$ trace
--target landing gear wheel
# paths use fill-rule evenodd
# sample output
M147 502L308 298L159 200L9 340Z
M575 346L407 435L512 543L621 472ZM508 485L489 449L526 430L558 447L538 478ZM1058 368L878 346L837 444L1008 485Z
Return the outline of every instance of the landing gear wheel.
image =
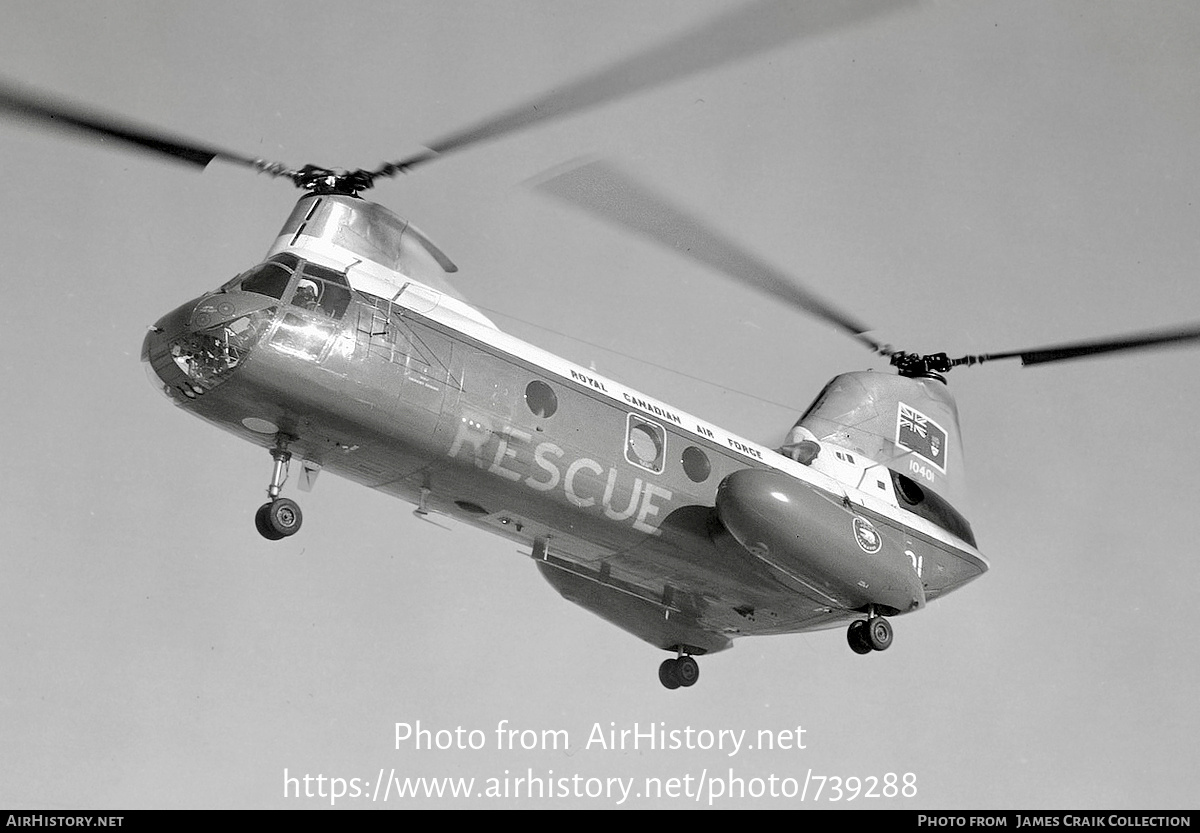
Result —
M280 540L283 536L273 531L265 517L270 509L271 503L269 502L260 506L255 515L255 525L260 535L269 540Z
M873 649L868 639L867 631L868 621L859 619L853 622L849 627L847 633L847 640L852 650L857 654L864 655L870 653Z
M677 660L672 658L663 661L659 668L659 679L662 685L670 690L678 689L681 685L677 670Z
M675 662L675 674L680 686L685 687L689 687L695 684L698 680L700 672L698 664L694 658L690 656L685 656L678 658Z
M868 621L866 633L868 642L871 648L876 651L886 650L893 642L893 633L890 623L882 617L875 617Z
M256 514L255 521L256 527L261 535L269 540L278 540L292 535L299 531L302 521L302 514L298 504L288 498L279 498L261 506Z
M700 672L699 666L695 659L690 656L683 656L676 659L668 659L663 661L659 668L659 679L663 686L670 690L694 685L698 680Z

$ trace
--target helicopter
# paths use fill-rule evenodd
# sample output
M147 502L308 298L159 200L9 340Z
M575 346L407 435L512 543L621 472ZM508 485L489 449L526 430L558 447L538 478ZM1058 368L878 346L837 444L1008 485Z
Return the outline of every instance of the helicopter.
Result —
M420 517L448 516L526 545L543 575L561 594L671 654L658 671L667 688L692 686L700 673L695 657L727 648L737 636L847 627L849 646L859 654L887 649L893 639L889 617L913 611L982 574L988 566L956 504L963 477L957 410L944 378L953 367L1012 357L1029 364L1194 340L1200 333L1192 328L1027 351L951 358L900 352L866 337L868 329L600 163L546 179L542 188L640 232L684 250L831 324L890 362L895 373L843 373L826 387L779 448L768 448L504 334L486 316L457 297L446 278L456 265L418 228L359 195L377 182L411 170L449 152L534 123L511 114L431 143L429 152L366 170L296 169L168 137L11 89L0 96L0 107L11 114L72 127L204 167L215 158L289 180L305 191L261 263L160 319L146 336L143 356L154 382L180 407L268 450L274 463L265 502L254 515L262 537L279 541L300 531L300 506L281 494L292 462L300 464L302 487L324 469L413 503ZM567 113L568 106L509 111Z

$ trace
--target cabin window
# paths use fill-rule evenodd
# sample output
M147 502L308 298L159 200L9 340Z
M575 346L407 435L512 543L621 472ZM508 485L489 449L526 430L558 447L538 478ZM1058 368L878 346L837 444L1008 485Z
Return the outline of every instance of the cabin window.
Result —
M928 520L975 547L976 543L971 527L964 517L947 501L932 490L922 488L912 480L897 472L891 471L892 484L900 500L900 507Z
M525 401L532 414L540 418L548 418L554 415L558 407L557 397L553 389L547 384L539 380L531 381L525 391Z
M630 463L655 473L662 473L664 466L666 446L665 431L661 426L630 413L627 424L626 458Z
M711 463L708 457L699 447L689 446L683 452L681 456L681 464L686 474L693 482L700 483L705 481L711 474Z
M921 503L924 499L924 491L916 483L906 476L897 473L893 473L897 493L907 505L914 506Z

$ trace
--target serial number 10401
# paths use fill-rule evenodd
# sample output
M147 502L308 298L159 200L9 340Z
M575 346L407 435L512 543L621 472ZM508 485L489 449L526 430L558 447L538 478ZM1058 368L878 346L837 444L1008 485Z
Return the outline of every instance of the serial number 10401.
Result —
M935 475L932 469L913 459L909 459L909 465L910 471L929 482L935 482Z

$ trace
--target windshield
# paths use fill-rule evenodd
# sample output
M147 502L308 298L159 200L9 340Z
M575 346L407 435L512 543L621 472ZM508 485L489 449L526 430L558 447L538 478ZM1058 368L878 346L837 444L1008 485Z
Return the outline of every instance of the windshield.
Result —
M292 305L336 319L343 316L351 300L351 292L345 273L300 259L290 254L280 254L244 273L233 285L247 292L252 292L281 300L287 297ZM288 297L289 286L293 287Z

